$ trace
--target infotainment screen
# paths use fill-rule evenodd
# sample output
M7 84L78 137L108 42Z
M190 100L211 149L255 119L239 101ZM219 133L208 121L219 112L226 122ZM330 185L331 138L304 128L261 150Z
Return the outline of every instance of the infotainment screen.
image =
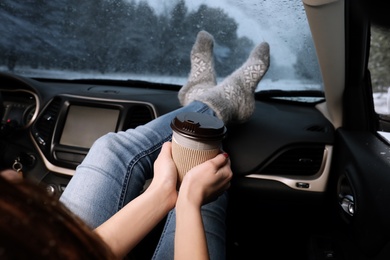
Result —
M117 109L93 107L88 106L70 105L68 111L63 131L60 140L60 144L63 145L85 148L90 148L95 140L107 133L116 131L116 128L120 111Z

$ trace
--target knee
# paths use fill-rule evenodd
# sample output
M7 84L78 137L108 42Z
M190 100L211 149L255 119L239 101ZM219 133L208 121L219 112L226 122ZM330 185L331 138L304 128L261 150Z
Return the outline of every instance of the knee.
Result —
M115 146L115 143L117 143L116 137L117 133L110 132L98 138L93 144L91 148L90 149L103 151L111 147Z
M121 149L119 140L116 133L109 133L100 137L94 142L82 164L83 166L100 167L107 167L107 165L112 165L115 161L116 165L123 150Z

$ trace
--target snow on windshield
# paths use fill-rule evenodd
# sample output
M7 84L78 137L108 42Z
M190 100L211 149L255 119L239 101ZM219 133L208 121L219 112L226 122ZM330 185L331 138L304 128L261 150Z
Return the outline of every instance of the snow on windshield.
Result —
M0 44L0 70L9 71L32 77L57 78L73 79L78 78L132 79L173 84L184 84L190 68L189 54L197 33L201 30L209 31L215 37L215 66L219 79L224 78L243 63L254 46L263 41L269 42L271 49L271 67L259 85L259 89L310 90L322 90L322 82L309 28L301 1L274 0L270 1L244 0L183 1L135 0L76 0L26 1L17 3L13 0L3 0L0 4L0 18L2 22Z

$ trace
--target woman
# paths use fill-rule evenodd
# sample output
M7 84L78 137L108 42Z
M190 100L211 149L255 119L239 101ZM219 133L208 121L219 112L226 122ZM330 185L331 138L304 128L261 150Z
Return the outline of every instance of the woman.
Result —
M178 251L175 257L185 256L190 252L197 259L203 259L209 257L205 241L200 210L201 205L207 201L212 200L216 193L227 188L232 175L229 162L226 154L222 154L192 169L184 179L178 196L176 190L176 169L170 153L171 145L168 141L163 146L160 154L155 162L155 175L148 189L143 193L92 232L88 226L53 197L49 197L46 192L35 185L28 182L9 182L0 177L0 259L23 259L27 258L48 259L120 259L125 257L131 250L175 205L178 213L177 227L179 232L177 244ZM192 232L191 241L187 237L186 232ZM197 241L203 244L193 245Z
M62 203L91 227L108 246L116 258L123 258L162 220L166 217L166 223L153 257L157 259L182 259L191 257L195 259L225 259L225 216L227 204L227 195L226 190L229 186L232 175L229 158L225 152L191 169L184 178L179 191L176 190L177 176L176 168L172 158L170 141L173 134L169 124L178 113L191 111L217 116L225 123L246 121L254 111L254 93L256 86L268 69L269 63L269 45L263 42L254 49L245 63L231 75L217 85L213 63L213 37L205 31L199 33L191 53L191 70L188 82L179 92L179 99L183 107L160 117L143 126L122 132L108 134L98 139L91 148L86 158L78 167L75 174L60 199ZM145 183L149 179L153 180L144 192Z

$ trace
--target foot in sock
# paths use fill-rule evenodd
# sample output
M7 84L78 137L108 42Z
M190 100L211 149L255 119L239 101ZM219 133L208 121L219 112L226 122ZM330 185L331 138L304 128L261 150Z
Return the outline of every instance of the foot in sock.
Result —
M255 48L251 53L246 62L238 69L216 86L209 89L196 97L192 97L192 99L200 101L206 104L213 109L218 117L226 123L241 123L247 121L253 113L255 106L254 92L258 84L268 69L270 60L269 47L268 43L264 42L255 47Z
M200 31L197 36L196 42L193 46L191 53L191 71L189 76L188 81L180 90L178 96L180 103L184 106L188 104L193 101L196 97L200 95L208 89L216 85L216 75L214 69L213 53L214 39L212 35L205 31Z

